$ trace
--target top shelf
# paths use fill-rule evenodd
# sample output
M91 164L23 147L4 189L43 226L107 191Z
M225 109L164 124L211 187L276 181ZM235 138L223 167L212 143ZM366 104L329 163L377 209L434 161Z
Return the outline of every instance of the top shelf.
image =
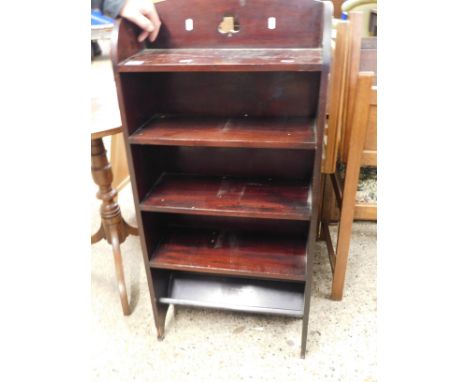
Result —
M189 71L208 72L239 72L246 71L250 72L271 71L322 71L322 49L300 48L302 49L145 49L118 64L118 72L172 72L176 71L185 72Z

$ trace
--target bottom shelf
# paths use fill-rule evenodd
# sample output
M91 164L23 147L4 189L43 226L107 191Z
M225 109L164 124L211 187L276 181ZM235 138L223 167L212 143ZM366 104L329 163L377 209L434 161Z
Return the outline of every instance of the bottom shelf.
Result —
M241 311L289 316L301 318L303 314L304 290L304 283L283 282L267 280L255 280L243 278L236 278L189 274L173 272L169 282L167 297L158 298L160 303Z

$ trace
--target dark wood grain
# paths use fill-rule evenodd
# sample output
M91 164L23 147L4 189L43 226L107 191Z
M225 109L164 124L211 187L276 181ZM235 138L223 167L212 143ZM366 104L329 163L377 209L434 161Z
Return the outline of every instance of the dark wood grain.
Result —
M302 236L264 234L234 231L220 230L192 229L173 227L161 241L150 261L150 267L196 272L255 277L271 279L304 281L305 269L306 237Z
M303 220L310 219L311 194L307 182L263 179L251 179L224 177L214 177L174 174L163 174L145 199L140 205L141 210L151 211L208 215L215 215L278 219Z
M128 128L132 132L141 126L142 122L148 122L154 113L165 114L178 114L188 116L242 117L246 114L250 117L268 117L315 116L319 85L321 76L320 72L216 72L162 72L146 73L122 73L121 78L125 85L124 96L127 104L132 105Z
M323 5L320 1L262 0L229 0L217 1L195 0L172 0L155 4L163 25L157 39L154 43L147 45L154 48L243 48L310 48L319 47L322 41L323 15ZM240 27L239 33L222 34L218 32L218 25L226 15L234 16ZM268 17L276 17L276 28L272 30L267 27ZM193 31L185 31L185 19L193 19Z
M289 118L202 118L158 115L150 122L133 134L129 139L132 144L201 146L210 147L238 147L271 148L312 149L316 148L314 123L312 119L303 117Z
M248 71L252 72L263 71L320 71L322 62L322 49L314 49L147 49L139 52L119 64L118 71L123 72L153 72L202 71L209 72L224 71L231 72Z

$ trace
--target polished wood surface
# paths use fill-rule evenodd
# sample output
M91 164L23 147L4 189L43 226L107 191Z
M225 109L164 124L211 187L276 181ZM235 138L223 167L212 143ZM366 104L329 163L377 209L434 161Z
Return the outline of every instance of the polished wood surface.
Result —
M127 116L130 134L150 121L155 114L209 117L233 118L244 117L313 117L317 116L318 94L316 90L319 86L321 77L319 72L211 72L162 72L144 73L122 73L121 81L123 85L122 96L125 103L132 106Z
M238 0L209 1L203 0L172 0L155 4L163 24L158 37L154 43L148 45L155 48L238 48L242 49L255 48L263 49L268 48L311 48L320 47L322 43L323 17L323 6L317 5L317 1L265 0L258 0L254 1ZM218 26L226 16L233 16L240 27L238 33L229 33L223 34L218 32ZM275 29L268 29L268 20L271 16L276 18ZM187 19L193 20L193 30L187 31L184 24Z
M243 276L281 280L290 280L305 281L305 273L306 237L302 236L261 234L249 232L222 230L212 230L174 227L164 236L150 261L150 267L195 272Z
M316 49L147 49L136 54L119 64L118 71L123 72L157 72L176 71L235 72L246 71L250 72L265 71L321 71L322 49Z
M311 196L308 182L253 178L215 177L169 174L162 175L140 206L143 211L169 212L208 215L279 219L310 220Z
M330 3L312 0L261 0L254 2L231 0L216 2L205 0L173 0L156 4L162 23L161 32L154 43L137 43L138 30L124 20L117 21L114 36L113 66L118 90L125 140L129 154L130 169L152 306L159 340L164 337L168 304L175 304L283 314L302 317L301 357L305 356L308 330L312 276L312 256L316 249L316 228L320 198L320 175L331 39L331 8ZM242 291L254 288L258 300L255 308L247 303L234 306L232 293L223 301L211 299L215 288L228 289L233 283ZM214 227L215 232L229 232L218 248L210 248L207 233ZM180 294L172 289L193 284L202 297L189 288ZM212 282L205 273L223 275ZM294 296L294 311L288 311L291 302L287 296ZM243 277L234 283L234 276L239 274ZM269 304L271 298L275 300L273 310ZM180 268L186 277L182 281Z
M134 144L170 145L175 146L231 147L311 149L316 148L315 123L311 118L297 117L271 118L270 119L245 117L241 118L199 118L161 115L156 117L129 137L129 141Z

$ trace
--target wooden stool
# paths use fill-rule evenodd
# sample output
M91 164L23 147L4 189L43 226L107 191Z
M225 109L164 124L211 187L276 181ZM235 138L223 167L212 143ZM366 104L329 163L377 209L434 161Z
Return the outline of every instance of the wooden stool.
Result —
M97 232L91 236L91 245L104 238L112 246L121 303L124 315L130 315L128 299L125 283L120 246L126 239L128 235L138 235L138 229L127 224L123 219L117 201L118 189L128 181L128 169L123 145L116 146L117 139L122 139L122 132L120 115L110 61L102 61L96 60L92 65L93 84L91 102L92 109L91 130L91 169L94 182L98 185L99 189L96 197L102 201L100 210L101 220L101 225ZM118 175L117 173L118 182L113 184L114 176L111 165L108 160L102 139L107 136L111 136L111 159L113 163L117 163Z
M104 238L112 246L121 303L124 315L129 315L130 311L125 283L120 246L130 234L138 235L137 228L130 226L123 220L119 206L116 201L117 191L112 186L113 175L111 166L107 158L101 133L91 134L91 169L94 182L99 186L99 190L97 194L97 198L103 201L100 209L101 219L101 225L97 232L91 236L91 242L93 244ZM108 130L109 134L114 134L120 132L120 128Z

